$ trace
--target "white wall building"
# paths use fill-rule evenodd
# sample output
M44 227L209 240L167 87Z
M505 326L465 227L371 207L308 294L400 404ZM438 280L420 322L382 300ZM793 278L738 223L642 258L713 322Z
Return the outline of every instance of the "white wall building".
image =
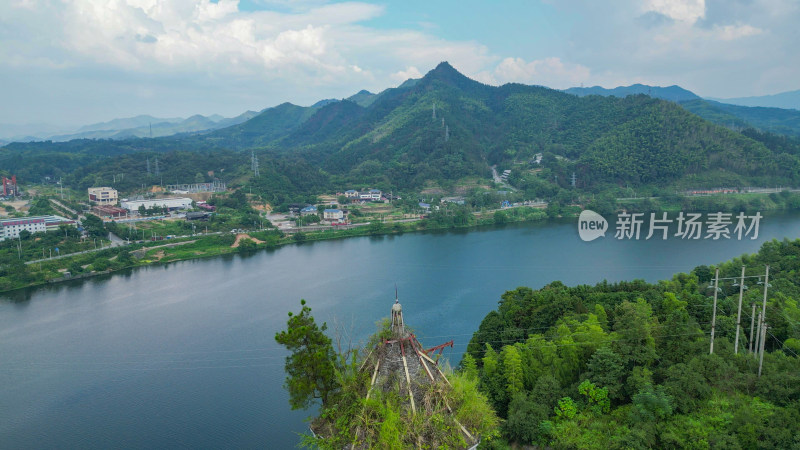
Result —
M60 225L76 226L75 221L64 217L53 215L45 216L34 216L22 218L17 218L0 220L0 241L7 239L17 238L21 230L26 230L32 233L51 231L58 231Z
M340 220L344 218L344 212L338 209L325 209L323 213L323 216L325 220Z
M41 232L46 232L47 228L44 218L40 217L31 217L29 218L20 218L0 220L0 241L7 239L13 239L18 237L21 231L26 230L32 233Z
M176 198L167 198L144 200L124 200L120 203L121 207L133 213L138 212L140 206L144 206L145 209L149 209L154 206L165 207L171 210L178 209L187 209L191 207L192 202L191 198L178 197Z
M95 202L99 205L116 205L118 200L118 194L117 190L110 187L93 187L88 189L89 200Z

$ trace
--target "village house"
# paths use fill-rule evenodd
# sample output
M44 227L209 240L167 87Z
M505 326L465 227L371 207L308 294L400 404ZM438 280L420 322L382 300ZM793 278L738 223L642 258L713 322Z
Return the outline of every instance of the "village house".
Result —
M344 217L344 212L339 209L324 209L323 216L324 220L335 221L341 221Z

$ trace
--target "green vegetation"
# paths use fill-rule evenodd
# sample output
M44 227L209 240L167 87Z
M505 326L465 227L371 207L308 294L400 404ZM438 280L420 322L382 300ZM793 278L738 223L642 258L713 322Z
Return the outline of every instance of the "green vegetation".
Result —
M799 448L800 440L800 359L795 349L800 337L800 240L765 243L758 254L747 255L719 265L720 277L738 277L742 264L747 266L749 275L760 273L766 263L771 266L767 321L769 325L762 378L757 376L758 362L747 351L747 328L741 335L738 356L733 352L739 287L723 285L718 305L714 354L709 354L708 334L712 313L707 286L714 270L704 266L653 285L640 281L568 287L556 281L538 290L522 287L505 293L497 310L488 314L473 337L461 365L465 371L477 374L481 388L504 421L502 432L507 442L566 448ZM744 297L743 323L750 323L750 303L761 304L762 287L752 282Z
M292 352L286 359L286 388L290 394L290 403L293 409L308 409L318 398L321 402L319 417L311 423L318 437L304 436L303 446L327 449L339 449L354 445L358 448L378 448L397 449L421 446L428 448L464 448L468 444L459 424L488 443L494 437L499 423L485 396L478 392L477 381L473 374L448 374L449 384L443 381L427 384L419 395L425 400L419 402L415 414L408 403L408 399L399 388L387 390L375 389L369 390L371 373L362 367L377 344L390 335L388 321L384 321L364 349L340 347L335 351L331 339L325 335L327 325L318 326L311 315L311 310L302 299L300 314L289 313L287 329L276 334L276 341Z
M800 114L797 110L765 107L751 107L735 105L700 99L696 99L682 102L681 106L711 122L724 126L741 128L752 127L768 132L791 136L800 136Z
M289 317L287 325L287 330L276 333L275 340L280 344L286 347L292 354L286 358L286 369L287 375L285 387L289 392L292 409L307 409L316 399L320 399L323 407L328 406L337 389L336 370L336 357L331 340L324 333L327 329L327 324L318 327L310 313L312 309L306 305L305 300L301 300L302 309L299 314L288 313Z

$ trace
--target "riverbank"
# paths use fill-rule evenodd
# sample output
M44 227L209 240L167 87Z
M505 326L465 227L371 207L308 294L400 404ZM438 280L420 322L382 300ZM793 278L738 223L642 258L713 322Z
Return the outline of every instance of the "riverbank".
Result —
M219 234L197 235L171 240L168 246L162 241L108 248L100 251L26 264L22 263L3 268L0 279L0 293L110 273L132 268L238 253L249 253L264 249L274 249L288 244L366 236L393 235L422 231L473 228L510 223L545 222L577 217L582 209L577 205L562 207L549 207L545 209L527 206L517 206L505 209L466 213L459 209L454 211L445 209L432 212L425 219L409 222L376 222L345 230L331 228L323 231L284 233L275 229L247 232L253 239L242 238L235 246L236 236L232 234ZM785 194L752 194L746 203L740 196L704 197L698 200L692 198L674 199L646 199L619 203L617 207L629 210L650 211L657 209L671 211L682 210L717 211L752 210L756 208L762 212L796 210L797 193ZM586 206L608 215L602 206L590 204Z
M161 241L107 248L94 252L63 256L59 259L39 261L31 264L20 263L5 271L0 282L0 293L108 274L133 268L240 253L250 253L265 249L273 249L290 244L368 236L395 235L414 232L453 229L465 229L510 223L535 222L553 220L541 209L529 207L515 207L502 210L472 214L459 221L457 217L444 214L433 214L428 218L410 222L374 222L364 226L341 230L333 228L323 231L284 233L276 229L246 232L247 237L225 234L196 235L172 240L168 243ZM569 211L568 215L575 215L575 211Z

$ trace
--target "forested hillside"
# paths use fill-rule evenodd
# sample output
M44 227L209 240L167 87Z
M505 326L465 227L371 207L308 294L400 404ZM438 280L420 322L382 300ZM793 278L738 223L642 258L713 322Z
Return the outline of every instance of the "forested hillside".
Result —
M711 187L722 185L800 185L800 155L786 144L762 134L739 133L706 121L674 103L641 95L624 97L577 96L542 87L511 84L495 87L472 81L444 62L423 77L377 94L361 92L347 100L326 100L307 108L286 103L265 110L248 121L220 130L153 139L105 140L83 140L60 143L11 144L0 149L0 165L29 180L63 177L83 188L86 183L112 183L107 174L125 174L124 180L146 177L145 154L183 152L179 171L168 175L169 182L191 182L184 176L214 171L216 177L264 188L275 181L248 178L251 150L268 165L292 169L282 174L293 185L309 184L304 180L294 180L292 173L311 174L315 185L373 185L388 189L417 189L430 182L447 183L471 176L489 180L489 166L514 167L538 177L537 183L547 185L543 192L567 188L567 177L575 172L580 179L579 188L596 193L610 186ZM206 152L219 155L221 160L230 161L224 176L219 163L199 164L206 157L189 155ZM538 166L532 161L541 153L549 171L535 175Z
M800 111L792 109L787 109L764 107L751 107L727 104L708 100L697 99L680 103L686 109L712 122L725 126L748 127L754 127L764 131L791 136L800 136Z
M522 287L504 293L497 310L488 314L473 337L461 365L463 370L475 377L504 421L503 434L509 442L567 448L800 448L800 260L800 240L765 243L757 255L747 255L719 265L720 277L736 278L745 264L748 276L762 274L766 263L770 265L769 291L766 318L768 327L762 377L758 377L758 362L748 350L752 303L760 310L764 284L747 278L738 355L734 351L739 286L728 280L722 283L717 309L714 354L709 354L713 290L708 287L715 268L704 266L655 284L639 281L568 287L556 281L538 290Z

